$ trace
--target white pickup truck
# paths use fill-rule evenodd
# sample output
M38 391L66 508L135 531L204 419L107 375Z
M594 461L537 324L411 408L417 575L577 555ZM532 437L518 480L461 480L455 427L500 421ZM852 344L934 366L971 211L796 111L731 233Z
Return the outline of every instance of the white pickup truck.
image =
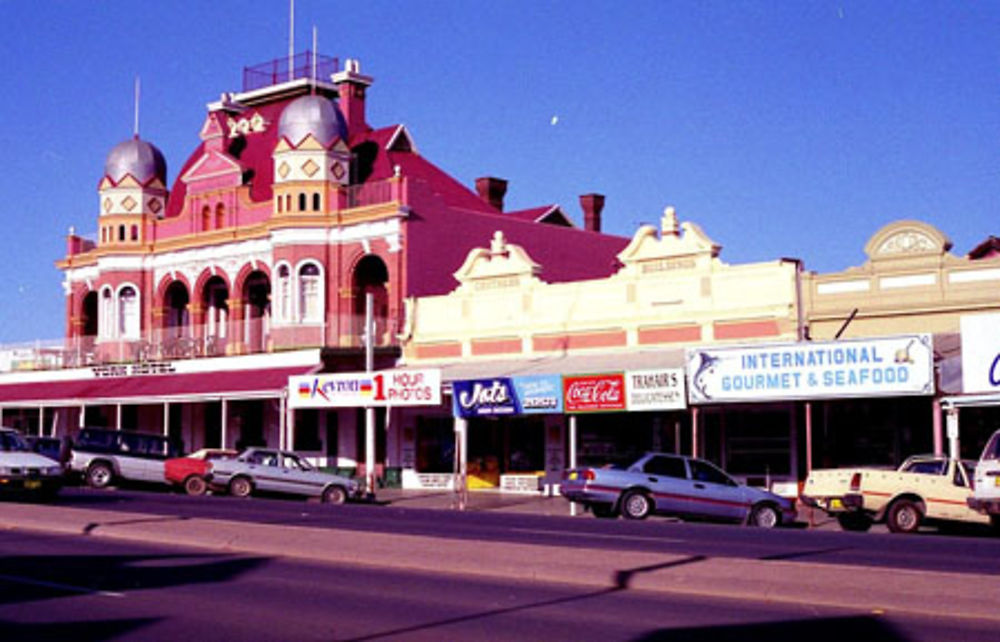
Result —
M985 447L975 470L975 479L973 495L966 500L970 508L988 517L995 527L1000 527L1000 429L991 436Z
M858 468L815 470L808 476L800 498L806 505L820 509L835 517L844 530L867 531L873 523L885 521L890 531L897 533L914 533L923 522L946 521L988 523L989 519L984 515L971 509L966 501L972 496L973 462L956 460L934 455L909 457L897 470Z

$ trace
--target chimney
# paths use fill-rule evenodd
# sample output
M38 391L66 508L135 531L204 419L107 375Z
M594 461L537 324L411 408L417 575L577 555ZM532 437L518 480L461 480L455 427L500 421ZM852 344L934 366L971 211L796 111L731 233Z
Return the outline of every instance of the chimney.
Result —
M370 129L366 121L365 110L365 95L367 87L372 84L373 78L360 74L360 62L356 59L347 59L345 63L344 70L333 74L332 79L338 90L339 96L339 107L346 121L349 138L359 132L364 132Z
M491 177L481 177L474 180L477 194L485 201L501 212L503 211L503 201L507 188L507 181L499 178Z
M584 229L590 231L597 232L601 232L601 213L604 206L605 197L602 194L590 193L579 196L579 200L584 214Z

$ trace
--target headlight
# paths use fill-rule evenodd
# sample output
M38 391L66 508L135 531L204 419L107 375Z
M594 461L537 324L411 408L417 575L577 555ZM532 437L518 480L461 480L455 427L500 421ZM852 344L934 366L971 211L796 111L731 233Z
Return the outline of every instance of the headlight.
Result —
M0 475L8 476L9 475L13 474L13 469L9 467L1 466L0 467Z

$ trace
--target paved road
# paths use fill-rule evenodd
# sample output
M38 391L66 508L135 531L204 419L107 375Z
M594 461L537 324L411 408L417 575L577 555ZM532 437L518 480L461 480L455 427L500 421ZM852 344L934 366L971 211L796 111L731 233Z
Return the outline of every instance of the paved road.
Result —
M780 560L918 570L1000 575L1000 541L990 530L973 528L962 535L942 535L929 532L911 536L876 533L849 533L836 530L783 529L768 531L729 525L680 523L656 518L641 522L579 518L497 510L467 512L404 508L406 502L372 506L364 505L330 506L296 500L256 498L245 500L222 496L190 497L170 493L129 490L102 491L66 489L57 504L70 507L153 514L186 518L206 518L252 523L426 536L447 539L502 542L570 548L580 548L763 560Z
M995 622L963 618L926 618L903 613L821 607L663 594L617 587L595 588L536 581L457 576L222 553L73 536L41 535L25 538L22 533L0 531L0 626L4 640L72 639L77 642L112 638L126 640L229 639L276 640L440 640L453 639L528 640L640 640L713 641L839 639L880 640L995 640Z

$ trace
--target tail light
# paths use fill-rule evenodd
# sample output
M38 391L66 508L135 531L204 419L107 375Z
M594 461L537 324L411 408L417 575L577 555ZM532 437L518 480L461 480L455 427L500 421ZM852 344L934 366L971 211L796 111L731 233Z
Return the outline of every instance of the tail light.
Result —
M581 472L581 479L588 481L593 481L596 477L595 472L591 469L583 469Z
M862 477L862 472L857 472L853 474L850 483L850 491L856 492L860 490Z

